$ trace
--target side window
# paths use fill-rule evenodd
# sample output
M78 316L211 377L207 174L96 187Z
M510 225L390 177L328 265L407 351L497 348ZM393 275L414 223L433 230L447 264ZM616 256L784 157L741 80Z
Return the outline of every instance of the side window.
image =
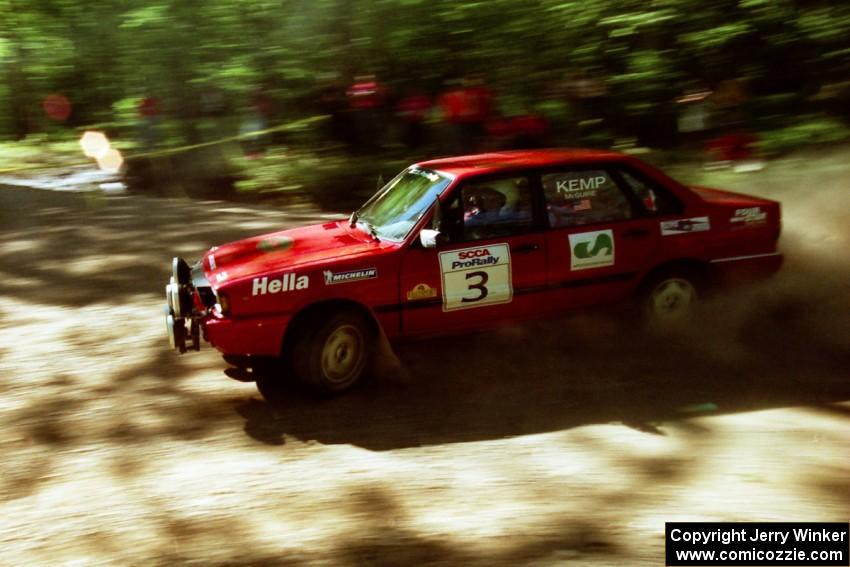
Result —
M619 169L618 172L621 175L627 186L641 202L646 210L650 213L659 215L671 213L677 213L681 211L681 205L671 196L666 192L645 181L629 171L624 169Z
M526 232L532 228L533 221L530 183L526 177L514 177L469 183L461 187L458 214L463 227L459 231L461 240L466 241L507 236Z
M545 174L541 176L549 225L554 228L577 226L628 219L633 218L633 210L627 198L606 170L574 170Z

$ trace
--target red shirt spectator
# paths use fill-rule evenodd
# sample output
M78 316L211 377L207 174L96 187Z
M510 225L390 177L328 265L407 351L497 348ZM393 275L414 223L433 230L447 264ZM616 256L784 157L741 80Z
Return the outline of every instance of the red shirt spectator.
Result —
M466 122L483 123L490 117L492 106L492 94L488 88L481 84L473 84L464 88L460 93L460 117L461 121Z
M410 122L420 122L424 120L432 104L430 98L424 95L418 94L414 94L406 97L400 101L397 107L397 114L404 120Z
M146 118L153 118L159 114L159 107L158 103L156 99L152 97L146 97L139 103L139 111L140 115Z
M382 103L382 95L381 90L377 82L372 77L366 78L357 78L355 82L346 93L349 98L351 108L356 110L373 109L380 107Z
M443 112L443 117L446 122L452 124L460 123L464 105L463 98L464 98L463 91L459 89L455 89L440 95L439 102Z

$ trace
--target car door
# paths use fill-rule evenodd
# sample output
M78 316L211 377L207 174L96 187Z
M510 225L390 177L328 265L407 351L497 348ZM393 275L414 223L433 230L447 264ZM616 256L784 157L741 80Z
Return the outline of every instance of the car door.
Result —
M548 256L547 282L553 309L566 309L623 300L635 286L638 278L657 252L659 241L658 222L645 214L645 209L636 195L625 184L613 166L599 165L558 167L541 173L539 180L542 187L549 229L546 241Z
M475 178L461 183L442 204L440 225L448 242L435 248L426 248L416 241L410 248L402 261L400 275L402 319L402 334L436 334L480 327L503 321L533 316L545 306L546 262L546 237L543 227L542 209L533 197L531 180L525 175L510 175L501 177Z

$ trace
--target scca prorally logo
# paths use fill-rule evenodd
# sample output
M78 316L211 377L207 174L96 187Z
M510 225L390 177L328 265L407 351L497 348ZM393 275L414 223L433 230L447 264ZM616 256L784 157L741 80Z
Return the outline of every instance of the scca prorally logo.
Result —
M569 241L571 252L571 269L576 270L593 268L614 265L615 251L613 234L611 230L603 230L569 235Z
M451 263L451 270L469 268L479 266L488 266L498 264L500 260L500 257L492 253L489 248L478 248L474 249L458 251L455 259Z
M377 268L368 268L364 269L342 272L335 272L328 270L323 271L325 285L331 285L369 279L377 278Z
M267 277L253 279L252 284L252 296L269 294L273 294L295 290L307 289L309 286L309 280L308 276L298 276L294 273L282 274L279 279L270 279Z

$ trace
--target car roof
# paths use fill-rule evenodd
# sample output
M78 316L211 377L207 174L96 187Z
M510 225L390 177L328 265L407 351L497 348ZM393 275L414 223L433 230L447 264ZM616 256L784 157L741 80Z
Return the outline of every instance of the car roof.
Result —
M429 169L437 170L458 176L486 174L526 167L539 167L603 161L622 160L625 156L617 152L604 150L564 148L565 149L550 149L505 151L450 157L434 159L418 163L417 166Z

